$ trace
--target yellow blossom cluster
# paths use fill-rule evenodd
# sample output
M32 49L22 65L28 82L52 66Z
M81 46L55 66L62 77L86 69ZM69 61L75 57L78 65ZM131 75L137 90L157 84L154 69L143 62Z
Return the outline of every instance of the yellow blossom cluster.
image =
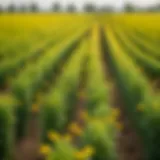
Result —
M76 160L88 160L88 158L89 158L95 154L95 151L93 147L91 146L86 146L80 150L75 151L74 155L75 159ZM41 154L46 157L47 156L52 152L53 152L53 151L49 145L44 144L44 146L43 144L40 148L40 154Z
M54 131L49 131L48 134L48 139L53 142L56 142L60 140L61 139L62 141L62 139L66 141L71 142L72 140L72 136L68 133L67 133L63 135L60 134Z
M68 126L70 127L68 128L71 133L77 136L83 135L82 134L83 132L80 126L76 123L72 123Z
M40 154L44 155L45 156L49 155L49 154L51 151L51 149L49 145L44 144L44 146L43 144L40 148Z
M48 131L48 136L49 140L51 140L53 142L57 141L61 138L60 134L56 133L58 132L51 131L49 133Z
M84 147L81 151L77 151L75 154L75 156L76 160L86 160L92 156L95 152L95 151L92 146L88 146Z
M70 134L67 133L64 135L63 136L56 132L52 131L49 131L51 132L48 132L48 137L50 141L54 142L58 142L58 140L64 140L70 142L71 142L72 138ZM40 148L40 154L45 155L43 156L48 156L51 151L52 151L50 146L46 144L43 144Z

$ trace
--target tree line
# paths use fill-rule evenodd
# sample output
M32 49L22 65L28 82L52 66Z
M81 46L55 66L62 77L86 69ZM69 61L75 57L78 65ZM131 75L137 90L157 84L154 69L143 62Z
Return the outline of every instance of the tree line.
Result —
M38 4L34 3L33 3L29 5L22 5L18 6L13 3L9 4L8 6L4 8L5 7L0 6L0 11L1 13L6 12L12 13L15 12L72 12L104 12L108 13L117 12L117 11L113 6L105 5L101 6L103 7L99 7L92 3L88 3L84 4L83 9L80 11L78 9L75 4L68 4L64 9L61 4L62 3L56 2L55 3L54 2L50 8L51 9L44 10L41 8L40 8ZM160 3L153 6L142 8L136 6L130 3L126 3L122 9L121 8L120 12L159 12L160 10Z

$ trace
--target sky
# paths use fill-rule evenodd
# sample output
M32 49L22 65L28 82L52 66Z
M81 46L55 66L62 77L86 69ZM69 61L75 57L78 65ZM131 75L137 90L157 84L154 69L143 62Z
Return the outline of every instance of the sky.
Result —
M34 2L38 3L41 7L46 8L48 8L52 3L57 2L61 2L62 5L73 3L77 5L77 7L81 8L82 7L84 3L91 2L100 6L105 5L103 4L110 5L111 5L115 7L116 8L121 8L125 2L131 2L131 3L141 7L145 6L144 7L148 6L153 5L159 2L160 4L160 0L0 0L0 5L4 6L4 7L11 3L18 4L16 5L23 4L32 4L30 3Z

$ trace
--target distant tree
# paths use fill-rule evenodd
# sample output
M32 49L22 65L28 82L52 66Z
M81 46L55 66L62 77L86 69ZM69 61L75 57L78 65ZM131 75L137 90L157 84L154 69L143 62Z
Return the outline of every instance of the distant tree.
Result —
M0 4L0 13L2 13L3 12L3 8Z
M10 12L16 12L17 8L13 3L11 4L9 4L8 8L7 6L7 11Z
M61 4L59 2L55 2L52 7L52 11L55 12L60 12L62 9Z
M146 11L153 12L159 12L160 10L160 4L157 4L153 6L147 8Z
M66 11L69 12L76 12L77 10L76 6L73 4L69 4L67 7Z
M24 5L19 6L19 10L18 8L19 12L27 12L28 11L28 7L27 6L23 4Z
M124 11L127 12L134 12L136 10L135 6L130 3L126 3L124 7Z
M83 10L86 12L96 12L97 10L96 6L95 5L91 3L87 3L86 5L85 3Z
M147 7L143 9L145 12L154 12L155 10L155 6L154 8L152 7Z
M115 11L114 10L112 6L103 6L101 7L100 7L99 11L102 12L110 13Z
M38 12L39 11L39 7L38 4L34 3L32 3L29 8L30 11L33 12Z
M157 11L160 12L160 2L157 6Z

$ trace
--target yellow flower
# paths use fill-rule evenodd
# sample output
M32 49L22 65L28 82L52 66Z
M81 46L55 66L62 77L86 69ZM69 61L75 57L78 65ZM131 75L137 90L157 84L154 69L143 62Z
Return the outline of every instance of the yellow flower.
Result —
M51 131L48 133L48 136L49 140L54 141L52 142L57 141L60 139L60 135L58 133Z
M94 148L91 146L86 146L83 150L84 155L87 157L88 157L92 156L95 152Z
M46 156L51 152L51 148L47 145L42 145L40 148L40 153Z
M39 110L39 105L37 104L33 104L32 107L32 109L31 109L33 113L37 113Z
M78 150L75 154L75 156L76 160L84 160L85 158L85 156L83 152L79 151Z
M69 131L74 134L77 135L81 135L83 132L81 128L79 127L77 123L72 123L69 127Z
M89 146L86 146L85 148L80 151L77 151L75 154L76 160L86 160L93 155L95 151L94 151L93 147Z

